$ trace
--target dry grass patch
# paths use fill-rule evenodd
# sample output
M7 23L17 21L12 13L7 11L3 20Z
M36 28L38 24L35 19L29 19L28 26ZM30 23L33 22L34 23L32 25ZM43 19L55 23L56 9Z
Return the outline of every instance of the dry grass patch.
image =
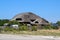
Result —
M40 35L51 36L60 36L60 30L39 30L37 31L20 31L20 33L24 34L35 35Z
M50 36L60 36L60 30L44 30L43 28L43 30L31 31L18 31L10 32L12 31L8 32L10 31L7 32L3 32L1 33L5 33L8 34L6 33L11 34L20 34L31 35L39 35Z

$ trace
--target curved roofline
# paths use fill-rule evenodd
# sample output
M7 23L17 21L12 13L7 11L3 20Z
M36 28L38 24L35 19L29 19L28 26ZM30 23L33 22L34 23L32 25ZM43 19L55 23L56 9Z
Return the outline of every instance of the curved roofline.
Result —
M33 14L37 16L37 15L32 12L21 12L23 13L19 13L15 15L12 19L17 16L19 15L26 14L24 15L28 14L26 15L30 14ZM39 16L38 16L38 17L42 18Z

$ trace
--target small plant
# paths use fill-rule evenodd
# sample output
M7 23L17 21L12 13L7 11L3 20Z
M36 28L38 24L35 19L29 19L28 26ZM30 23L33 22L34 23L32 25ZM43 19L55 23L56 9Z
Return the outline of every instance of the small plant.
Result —
M16 29L9 27L7 27L2 30L6 32L8 31L12 31L16 30Z
M19 30L23 31L27 31L28 29L29 28L25 25L21 25L23 26L19 27Z
M9 21L8 24L8 26L10 26L14 24L18 24L19 26L19 22L18 22L14 20L13 21Z
M43 26L43 29L52 29L51 26Z
M53 26L49 25L51 26L43 26L43 29L58 29L58 27L57 26Z
M2 29L0 26L0 34L2 30Z
M36 26L32 26L31 30L32 28L32 31L37 31L37 27Z

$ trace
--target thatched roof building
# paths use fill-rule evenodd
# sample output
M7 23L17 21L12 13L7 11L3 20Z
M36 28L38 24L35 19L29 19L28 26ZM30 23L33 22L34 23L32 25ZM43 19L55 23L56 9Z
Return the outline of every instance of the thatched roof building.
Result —
M18 14L11 19L14 20L15 20L22 23L25 23L30 24L28 23L33 24L43 24L44 25L50 23L48 21L34 14L30 12L24 12L26 13L22 13Z

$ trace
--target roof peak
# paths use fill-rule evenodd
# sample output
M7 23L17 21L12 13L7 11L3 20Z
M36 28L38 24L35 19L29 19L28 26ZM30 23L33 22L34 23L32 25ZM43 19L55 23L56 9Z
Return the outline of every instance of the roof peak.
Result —
M22 13L25 14L35 14L31 12L22 12L21 15Z
M34 16L34 13L30 12L22 12L16 15L22 15L22 14L26 15L33 14Z

